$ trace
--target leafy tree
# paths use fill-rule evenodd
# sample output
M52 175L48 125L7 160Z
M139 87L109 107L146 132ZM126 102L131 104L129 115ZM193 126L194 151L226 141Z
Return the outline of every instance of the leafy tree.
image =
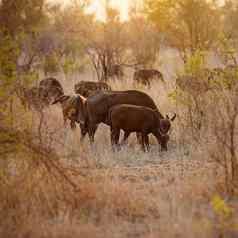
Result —
M216 5L214 2L203 0L161 0L155 1L149 0L145 0L145 11L147 16L149 20L153 22L161 33L164 33L166 39L170 45L178 49L185 63L187 59L190 55L192 55L198 50L209 50L212 46L217 37L219 30L220 15Z
M1 54L0 61L2 71L1 73L9 77L13 77L16 72L19 58L24 50L24 42L29 36L34 37L37 33L44 19L44 8L45 0L8 0L3 0L0 4L0 23L1 21L0 30L1 37L0 42L0 56Z
M226 1L222 9L222 10L224 17L224 23L223 28L225 33L228 37L232 38L237 41L236 42L238 45L238 9L238 5L237 1L233 1L229 0L230 1Z
M17 34L22 32L23 31L27 33L31 33L35 31L37 27L40 24L44 14L43 10L45 2L45 0L2 0L0 4L0 20L1 24L0 28L5 34L9 34L13 37L17 37Z
M220 37L220 39L219 44L217 48L219 53L219 55L222 59L224 64L228 64L237 65L237 60L238 40L238 5L237 1L232 1L230 0L225 2L224 6L222 7L223 19L224 19L223 24L223 33Z
M151 68L156 62L159 54L161 42L162 41L161 36L157 30L152 24L147 22L145 18L143 16L139 16L135 15L137 16L131 16L130 22L128 22L128 29L129 47L130 51L129 60L128 64L138 67L146 68L147 67Z
M42 18L44 14L43 7L44 9L44 1L17 0L15 1L12 0L8 1L4 0L0 2L0 23L1 21L0 29L0 86L0 113L3 118L7 119L7 122L13 123L13 107L14 95L13 93L16 87L16 82L18 78L17 70L17 66L19 58L22 53L22 46L24 41L28 35L34 35L41 23Z
M85 52L85 48L88 44L88 42L91 37L91 32L93 19L93 15L85 13L85 10L88 5L88 1L74 1L73 3L64 7L56 6L51 7L50 12L53 23L48 33L48 37L50 37L54 43L53 50L52 51L55 57L57 57L60 64L65 73L67 73L71 70L77 70L82 67L83 62L84 63Z
M93 31L90 39L89 40L88 44L85 49L97 73L98 80L106 80L110 77L110 72L115 65L120 65L124 64L127 59L123 56L125 56L125 52L127 48L127 37L125 29L125 24L120 21L119 12L115 9L114 9L109 6L105 6L106 16L106 21L104 22L95 21L92 29Z

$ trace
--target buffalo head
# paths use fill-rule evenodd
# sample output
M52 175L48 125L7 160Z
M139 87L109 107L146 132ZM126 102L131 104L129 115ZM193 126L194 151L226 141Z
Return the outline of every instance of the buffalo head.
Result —
M173 114L175 115L171 118L170 119L168 115L167 114L165 119L160 119L160 124L159 131L161 135L166 135L168 132L171 126L171 122L173 122L175 120L176 116L176 114Z

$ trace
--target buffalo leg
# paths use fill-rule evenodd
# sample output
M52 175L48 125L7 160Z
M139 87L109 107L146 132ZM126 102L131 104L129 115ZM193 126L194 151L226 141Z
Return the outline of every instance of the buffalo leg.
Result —
M92 145L94 142L94 138L97 127L98 126L89 126L88 131L90 142Z
M169 139L169 135L163 135L163 136L158 132L154 133L153 134L156 138L158 142L158 144L162 145L161 146L161 150L163 151L167 151L167 146Z
M130 132L125 132L124 135L124 137L121 143L123 145L127 144L127 141L130 134Z
M118 144L120 136L120 129L115 128L111 128L111 142L113 149L116 147L118 148Z
M147 134L145 137L145 143L147 151L151 150L150 149L149 142L149 136Z
M76 129L76 125L75 121L71 120L70 122L70 126L72 130L75 130Z
M85 127L86 126L80 123L81 138L80 140L81 144L83 142L85 137L88 133L88 129Z
M112 147L113 147L115 143L114 139L113 130L111 126L110 131L111 143Z
M168 137L170 136L166 134L166 135L161 136L161 147L162 151L167 151L168 149L168 142L170 137Z
M136 135L138 144L142 145L142 134L137 132Z
M146 151L145 147L146 141L146 135L143 134L142 137L142 145L141 143L142 149L145 153Z
M113 137L114 143L117 147L119 143L120 134L120 130L117 129L113 131Z
M147 79L146 84L149 89L151 86L150 79Z

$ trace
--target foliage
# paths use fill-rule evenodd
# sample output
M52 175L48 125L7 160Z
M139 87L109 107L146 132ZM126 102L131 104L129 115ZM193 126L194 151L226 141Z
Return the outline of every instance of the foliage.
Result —
M0 27L3 32L12 36L12 37L16 37L17 35L23 31L29 33L31 33L35 31L40 25L44 16L43 8L45 3L45 0L2 0L0 4L0 19L1 25Z
M214 195L214 196L212 199L211 203L214 213L216 217L217 223L215 226L215 229L217 229L221 232L219 233L223 234L223 235L227 233L227 231L233 231L236 233L238 230L238 225L235 214L234 215L234 210L229 206L228 202L227 202L218 195Z
M217 38L216 37L219 32L219 26L220 16L219 12L216 7L212 2L204 0L181 0L177 1L171 0L162 0L156 1L147 0L145 3L145 9L148 19L154 23L158 28L160 32L164 33L166 38L170 45L178 49L181 55L182 59L186 62L187 58L192 55L198 50L202 50L202 51L211 49L212 45Z
M18 126L14 118L14 110L16 101L16 90L19 86L20 76L18 70L18 61L22 51L21 46L26 34L32 34L40 24L42 13L43 1L6 1L2 0L0 4L0 17L1 21L0 32L0 83L0 103L1 137L3 139L0 144L5 149L11 152L12 149L14 152L17 147L21 148L20 143L21 145L19 133L16 136L13 129L13 133L7 134L8 128L14 128ZM0 151L4 155L8 153ZM34 13L34 16L30 15Z
M227 219L231 217L232 215L232 209L228 207L224 200L218 195L215 195L212 200L212 206L214 210L215 213L223 219Z
M226 35L225 33L221 33L219 36L216 49L216 52L224 64L225 65L237 65L237 58L236 60L237 54L236 50L237 48L236 43L234 38L231 37Z
M130 62L127 63L137 66L135 67L149 68L153 68L154 64L156 64L158 60L159 53L162 40L160 35L157 30L151 23L147 22L145 18L139 15L140 16L134 15L132 15L127 27L128 27L129 48L131 52L129 58L131 58Z
M104 81L109 79L111 73L115 65L123 65L125 62L124 54L125 54L127 47L127 36L125 30L125 25L120 21L119 16L119 12L115 9L109 6L105 6L106 17L107 21L103 22L95 21L92 27L92 34L87 46L86 51L97 74L97 78Z
M45 57L44 66L44 71L46 75L52 73L58 72L59 71L58 68L59 68L58 61L56 54L52 54L50 55Z
M56 42L56 46L54 49L57 55L59 60L63 65L67 65L69 61L76 61L79 57L83 59L85 55L85 49L84 49L87 45L90 38L93 16L84 12L87 5L84 1L76 1L69 6L63 7L52 7L50 10L51 17L53 21L51 28L51 32L54 32L54 41Z
M238 18L238 5L236 1L228 0L230 1L225 1L225 4L222 9L222 13L224 17L223 27L223 31L227 39L232 39L234 42L237 50L238 43L237 39L238 33L237 29L238 25L237 26Z
M0 64L1 74L5 76L3 79L4 80L12 80L16 77L15 72L16 74L16 63L20 53L20 51L18 42L14 41L14 39L9 35L2 35L0 42Z
M185 68L184 73L187 75L195 75L195 76L199 74L203 69L204 71L205 65L205 59L206 53L199 50L197 50L187 61L185 65Z

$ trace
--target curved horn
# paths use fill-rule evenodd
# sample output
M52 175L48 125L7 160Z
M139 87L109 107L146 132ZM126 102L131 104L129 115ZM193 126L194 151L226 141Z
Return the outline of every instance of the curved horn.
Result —
M173 121L175 120L177 116L175 112L174 115L170 120Z
M60 102L60 98L58 98L54 100L51 104L51 105L58 104L56 103Z
M61 96L57 98L51 103L52 105L55 104L59 103L60 101L60 103L65 100L69 98L69 96L61 95Z

